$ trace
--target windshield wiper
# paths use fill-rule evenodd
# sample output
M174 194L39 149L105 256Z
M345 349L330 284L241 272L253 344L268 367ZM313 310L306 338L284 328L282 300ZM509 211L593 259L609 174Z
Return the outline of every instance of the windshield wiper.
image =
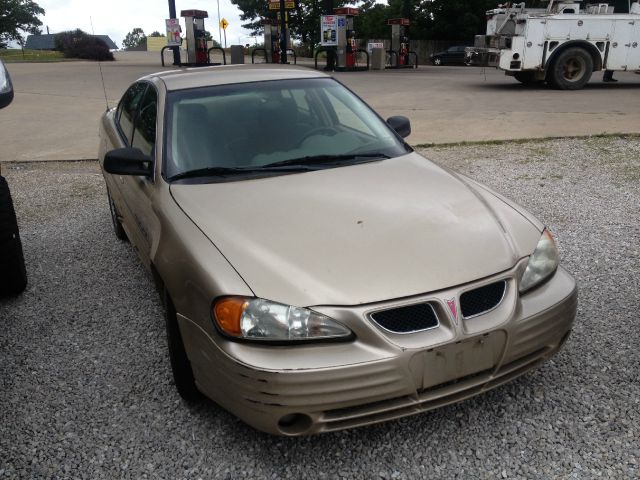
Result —
M297 167L281 168L268 166L266 167L254 167L209 167L187 171L174 175L167 180L172 181L183 179L213 176L234 176L257 173L270 172L295 172L312 170L314 168Z
M329 155L321 155L301 157L269 164L265 166L265 168L287 166L300 166L323 165L332 165L343 162L354 163L360 163L392 158L384 153L365 153L357 154L353 154Z
M208 167L186 171L172 176L167 180L172 181L190 178L194 178L212 176L236 176L248 174L271 172L297 172L318 170L322 166L334 166L342 163L346 165L356 163L362 163L391 158L388 155L380 153L364 153L360 154L326 155L308 156L272 163L263 166L243 167Z

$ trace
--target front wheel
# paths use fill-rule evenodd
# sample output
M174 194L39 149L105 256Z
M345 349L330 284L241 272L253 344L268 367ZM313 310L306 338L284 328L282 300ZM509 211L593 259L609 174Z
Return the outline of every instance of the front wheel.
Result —
M4 177L0 176L0 297L15 295L19 294L25 290L27 283L27 275L17 221L10 193L9 187Z
M590 54L582 48L578 47L573 47L565 50L555 59L547 76L547 80L554 88L564 90L577 90L583 88L590 79L593 71L593 60Z
M440 66L442 65L442 61L441 59L436 57L436 58L433 59L432 62L434 66Z

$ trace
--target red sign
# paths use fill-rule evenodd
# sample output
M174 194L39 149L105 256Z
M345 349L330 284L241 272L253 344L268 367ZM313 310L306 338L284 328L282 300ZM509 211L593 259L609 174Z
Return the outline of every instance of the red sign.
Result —
M340 15L355 16L359 15L359 11L357 8L347 7L343 7L341 8L335 8L334 10L334 14L336 15Z

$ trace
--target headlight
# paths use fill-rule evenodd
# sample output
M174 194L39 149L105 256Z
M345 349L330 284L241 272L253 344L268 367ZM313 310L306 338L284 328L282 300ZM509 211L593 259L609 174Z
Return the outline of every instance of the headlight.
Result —
M538 285L554 273L558 266L559 262L559 254L553 237L550 231L545 228L533 254L530 256L528 264L520 280L519 289L520 293L523 293Z
M233 296L234 297L223 297L215 301L212 308L212 316L219 329L228 336L240 339L261 341L292 342L324 340L347 339L352 336L352 332L347 328L331 318L308 309L272 302L264 299Z

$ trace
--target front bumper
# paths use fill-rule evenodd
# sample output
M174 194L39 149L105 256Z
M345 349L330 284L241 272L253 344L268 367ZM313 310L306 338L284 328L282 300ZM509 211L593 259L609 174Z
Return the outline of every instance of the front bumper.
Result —
M198 386L205 394L255 428L274 434L287 435L303 435L338 430L371 424L426 411L471 397L516 378L549 358L559 350L569 334L577 310L577 291L574 279L560 267L555 275L544 285L520 297L514 280L510 285L500 308L481 317L458 321L451 318L432 331L400 336L387 334L365 321L367 307L349 309L325 308L317 309L351 325L358 338L351 343L282 347L230 342L213 336L186 318L179 316L180 326ZM429 300L458 296L463 287L429 295ZM514 270L484 282L513 278Z

